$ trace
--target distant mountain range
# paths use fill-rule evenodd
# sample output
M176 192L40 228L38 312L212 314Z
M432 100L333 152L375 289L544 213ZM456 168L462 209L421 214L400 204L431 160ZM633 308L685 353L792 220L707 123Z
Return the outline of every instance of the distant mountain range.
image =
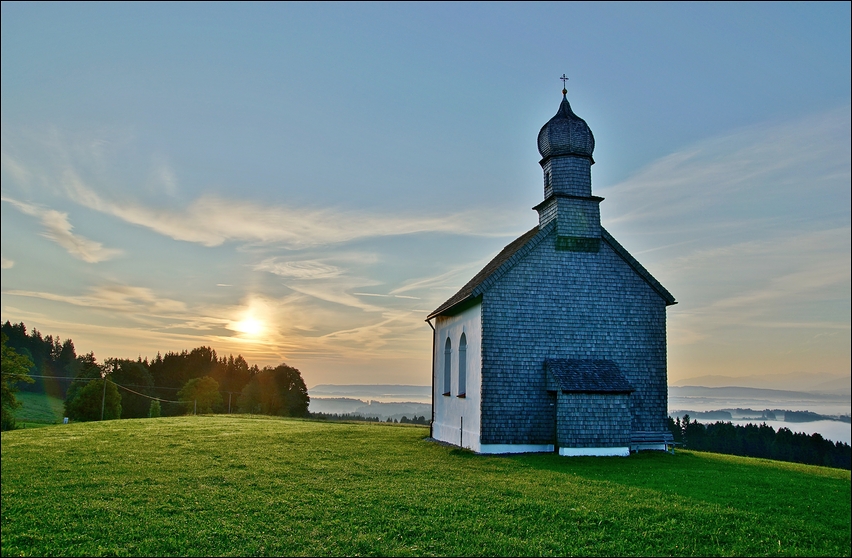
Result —
M848 375L843 375L824 373L787 373L785 374L772 374L745 376L708 375L677 380L669 382L670 387L697 386L712 388L730 387L749 388L817 393L852 394L852 378Z
M348 397L358 399L372 399L385 402L398 401L409 401L424 402L431 401L431 386L363 384L353 385L318 384L308 389L310 397L333 398Z
M669 396L688 397L736 398L751 399L790 400L812 400L845 401L850 399L849 393L839 393L796 391L733 386L717 387L693 386L669 386Z

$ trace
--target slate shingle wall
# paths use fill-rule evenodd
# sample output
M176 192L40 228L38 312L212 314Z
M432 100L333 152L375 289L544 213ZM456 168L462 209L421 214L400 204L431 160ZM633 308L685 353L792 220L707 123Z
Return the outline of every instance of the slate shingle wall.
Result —
M545 200L552 194L564 194L587 197L591 195L591 160L586 158L571 156L556 156L547 160L543 166L545 185Z
M539 209L539 219L540 227L543 227L550 222L557 219L558 235L565 236L599 238L601 235L599 199L590 198L586 199L569 198L554 196L547 200Z
M566 393L559 392L557 400L557 427L558 431L557 442L558 447L584 448L595 447L629 447L631 422L629 394L600 394Z
M665 314L665 300L604 242L598 252L556 251L555 226L549 235L488 288L482 299L482 341L481 440L482 444L553 444L555 431L553 399L547 392L543 363L546 358L586 359L608 359L614 361L636 391L629 398L632 430L664 431L667 408Z

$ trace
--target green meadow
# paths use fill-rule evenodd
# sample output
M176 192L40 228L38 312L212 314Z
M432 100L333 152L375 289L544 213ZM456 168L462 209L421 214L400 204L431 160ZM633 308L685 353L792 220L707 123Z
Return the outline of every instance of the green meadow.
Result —
M480 456L425 440L429 430L418 426L329 422L249 416L202 416L78 423L2 433L2 555L752 555L850 555L850 475L848 471L696 452L644 453L625 458L565 458L552 455Z
M16 400L22 405L15 411L16 422L19 428L28 428L61 423L64 415L64 409L63 400L60 398L41 393L22 392L15 393Z

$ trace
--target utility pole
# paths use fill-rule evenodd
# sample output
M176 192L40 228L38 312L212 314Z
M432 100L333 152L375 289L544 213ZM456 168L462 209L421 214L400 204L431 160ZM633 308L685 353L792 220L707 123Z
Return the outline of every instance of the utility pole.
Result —
M99 420L103 421L104 420L105 398L105 396L106 384L107 380L105 376L103 378L103 382L104 386L103 389L102 402L101 419Z
M228 414L232 413L231 412L231 392L227 392L229 393L229 397Z

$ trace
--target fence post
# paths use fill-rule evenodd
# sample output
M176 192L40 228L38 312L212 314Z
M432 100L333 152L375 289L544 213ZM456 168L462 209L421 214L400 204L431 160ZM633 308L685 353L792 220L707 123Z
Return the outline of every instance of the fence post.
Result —
M198 399L194 400L194 415L197 415L197 400Z

